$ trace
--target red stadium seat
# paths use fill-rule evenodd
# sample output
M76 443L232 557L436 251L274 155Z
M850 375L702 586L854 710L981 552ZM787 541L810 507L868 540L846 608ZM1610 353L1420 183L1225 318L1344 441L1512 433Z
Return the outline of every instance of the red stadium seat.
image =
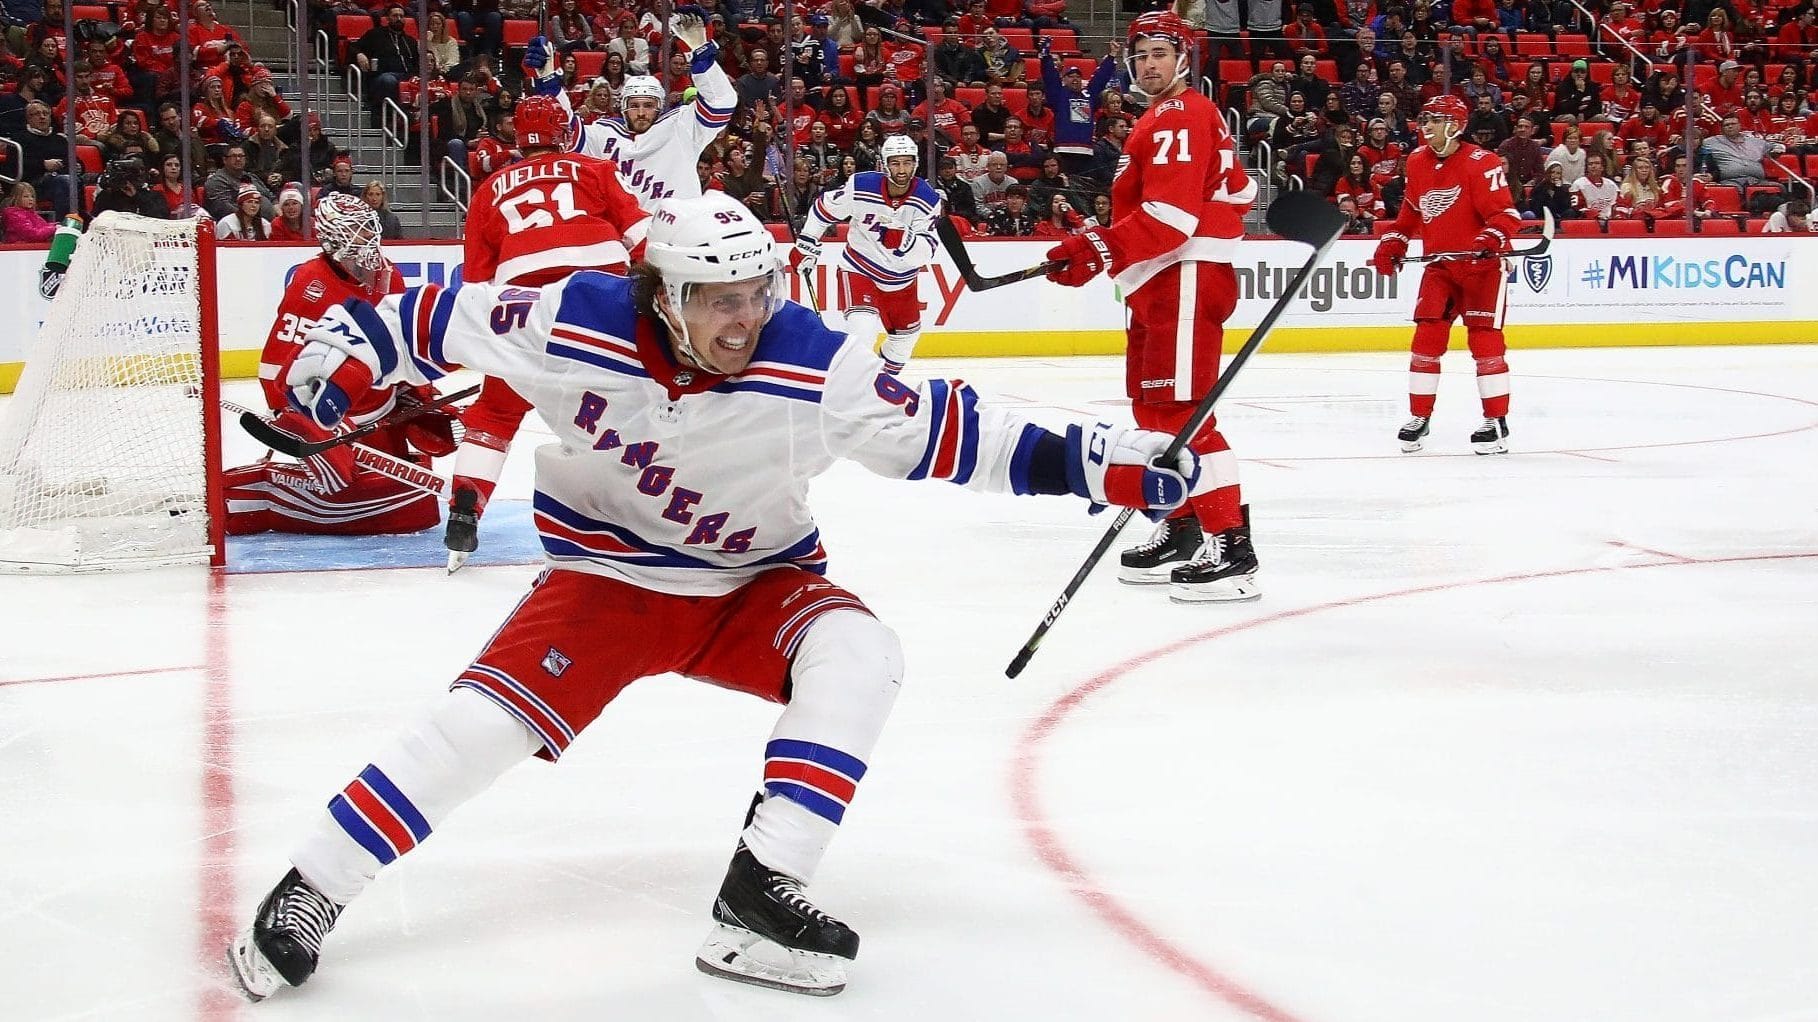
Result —
M942 26L928 25L922 27L922 33L927 43L931 46L938 45L942 40L944 36L944 30Z
M1610 85L1613 79L1613 72L1616 66L1613 62L1591 62L1588 69L1591 80L1601 85Z
M1521 32L1517 34L1516 45L1517 51L1527 57L1546 56L1550 55L1554 52L1552 41L1547 35L1540 33Z
M1676 218L1658 219L1654 221L1654 233L1658 236L1669 236L1674 237L1687 236L1690 232L1690 226L1687 220Z
M1602 233L1599 223L1594 219L1576 219L1566 221L1558 225L1557 229L1559 234L1565 237L1600 237Z
M1635 219L1618 219L1612 218L1607 225L1607 232L1610 236L1627 237L1639 237L1648 234L1648 225L1645 220Z
M1019 116L1026 113L1028 104L1028 89L1024 88L1007 87L1004 91L1005 106ZM1040 89L1039 83L1033 88Z
M1761 218L1750 218L1741 228L1741 233L1753 235L1764 234L1766 226L1768 222L1768 218L1763 217Z
M1511 60L1507 63L1510 83L1519 83L1525 81L1530 62L1522 60Z
M1579 34L1560 34L1555 41L1555 51L1559 56L1582 57L1589 57L1591 53L1590 41L1588 36Z
M850 79L854 76L855 58L852 53L842 53L837 57L840 74L842 77Z
M1713 217L1705 220L1701 225L1701 231L1704 235L1733 236L1742 233L1742 229L1736 220L1726 217Z
M959 87L955 90L954 97L958 102L969 110L975 109L985 103L986 91L983 87Z
M1707 189L1706 194L1710 201L1711 208L1720 213L1737 213L1741 211L1741 200L1740 193L1732 187L1726 186L1713 186Z
M539 33L538 21L526 19L511 19L504 22L501 37L503 45L509 48L524 48L532 37Z
M102 150L96 145L78 143L75 149L77 160L85 174L100 174L104 167L104 159Z
M1219 81L1229 83L1245 82L1254 75L1253 67L1249 60L1233 59L1221 59L1218 63Z
M99 191L98 185L84 185L83 194L83 204L81 212L86 216L94 207L96 197Z
M97 5L79 4L72 6L71 11L73 20L79 20L88 19L105 22L110 22L114 20L112 13L106 5Z
M1057 27L1039 30L1040 37L1051 40L1051 51L1058 56L1069 56L1082 53L1079 36L1076 30L1070 27Z
M1318 77L1327 82L1337 84L1339 80L1336 60L1326 59L1316 60L1315 72Z
M600 75L603 68L604 60L607 55L606 51L593 51L577 50L572 53L576 60L577 78L585 83Z
M998 31L1010 45L1023 52L1033 52L1037 49L1033 29L1018 27L1001 27Z

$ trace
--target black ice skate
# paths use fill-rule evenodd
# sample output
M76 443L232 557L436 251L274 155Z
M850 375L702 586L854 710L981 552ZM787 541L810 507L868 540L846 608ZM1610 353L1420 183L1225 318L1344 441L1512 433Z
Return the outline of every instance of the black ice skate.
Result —
M1251 541L1249 505L1243 505L1243 524L1211 536L1200 551L1187 563L1173 568L1170 575L1170 599L1176 603L1232 602L1256 599L1262 594L1253 577L1259 566Z
M1484 418L1482 423L1472 435L1470 439L1474 452L1480 455L1508 453L1509 449L1505 439L1510 436L1505 417Z
M1398 435L1402 451L1410 453L1420 451L1424 445L1423 441L1430 431L1429 417L1423 416L1415 416L1406 422L1400 429Z
M283 985L301 986L315 971L323 939L332 928L342 909L308 884L294 867L268 895L258 909L253 926L231 945L228 956L233 972L249 999L259 1002Z
M1184 516L1168 518L1157 524L1148 541L1121 552L1119 580L1128 584L1161 584L1170 581L1170 573L1173 568L1190 560L1203 544L1203 534L1197 518L1189 514Z
M732 860L712 911L716 926L697 954L697 967L704 973L760 986L818 996L831 996L845 989L847 965L856 957L860 938L851 928L815 908L801 893L800 881L762 865L741 841Z
M449 510L444 542L448 551L447 572L451 574L460 568L477 548L477 528L479 519L477 491L464 487L456 490Z

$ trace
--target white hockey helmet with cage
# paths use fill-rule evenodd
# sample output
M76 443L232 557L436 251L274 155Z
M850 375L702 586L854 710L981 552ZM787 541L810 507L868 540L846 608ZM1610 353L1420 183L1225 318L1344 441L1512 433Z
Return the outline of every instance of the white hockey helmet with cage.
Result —
M358 196L338 192L324 195L314 209L314 225L321 248L331 259L369 274L376 274L385 267L386 261L381 249L382 227L377 210Z
M662 83L655 77L646 75L629 76L625 79L620 95L621 102L635 98L648 98L656 100L660 107L665 103L667 95Z
M681 352L697 364L711 368L693 349L681 311L696 285L768 280L772 313L784 294L780 259L774 237L748 208L722 191L711 191L698 198L668 198L653 213L646 238L644 260L660 272L672 314L669 324Z

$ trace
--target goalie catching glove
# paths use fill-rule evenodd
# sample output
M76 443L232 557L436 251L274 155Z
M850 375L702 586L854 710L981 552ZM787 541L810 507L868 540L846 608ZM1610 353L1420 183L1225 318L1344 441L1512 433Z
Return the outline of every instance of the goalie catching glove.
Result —
M1068 487L1076 495L1087 499L1100 509L1107 504L1135 508L1156 521L1185 502L1198 482L1201 469L1197 456L1183 445L1169 464L1159 460L1175 438L1168 434L1097 423L1090 427L1070 425L1066 433Z

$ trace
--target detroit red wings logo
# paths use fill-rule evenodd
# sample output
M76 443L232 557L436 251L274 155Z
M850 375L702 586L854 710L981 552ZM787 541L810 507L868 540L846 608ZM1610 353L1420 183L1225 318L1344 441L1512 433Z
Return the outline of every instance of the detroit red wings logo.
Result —
M1454 205L1461 193L1461 186L1455 185L1449 188L1430 190L1420 196L1417 203L1423 222L1430 223L1442 215Z

